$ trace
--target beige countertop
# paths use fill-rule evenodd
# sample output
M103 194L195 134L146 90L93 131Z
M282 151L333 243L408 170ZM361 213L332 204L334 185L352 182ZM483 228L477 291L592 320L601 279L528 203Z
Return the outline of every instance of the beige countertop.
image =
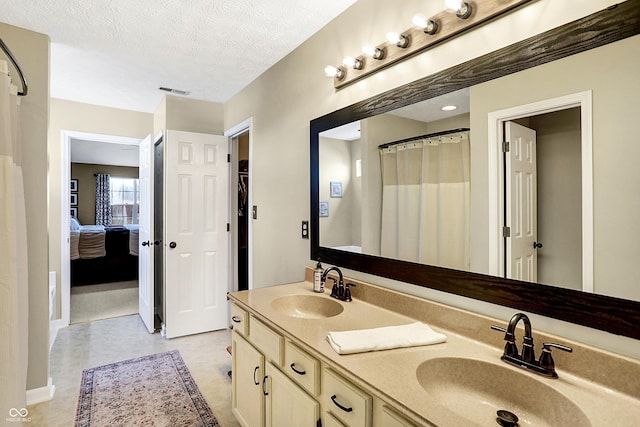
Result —
M556 368L561 378L549 379L499 361L503 349L486 344L486 337L463 336L457 331L440 327L435 322L427 322L435 331L447 334L447 342L433 345L345 355L340 355L333 350L326 339L328 332L353 330L405 324L425 320L416 316L412 318L359 299L358 295L367 296L367 286L371 286L370 293L380 293L393 304L393 299L398 293L369 285L358 284L358 291L352 302L343 302L332 299L345 307L341 313L333 317L318 319L299 318L284 314L272 304L275 299L291 295L309 295L331 299L328 292L322 294L314 293L308 281L247 291L229 293L231 300L356 384L370 390L374 395L391 404L413 421L424 425L449 426L472 425L497 425L494 411L482 415L469 413L467 407L454 412L456 402L443 403L441 397L432 395L423 388L416 373L421 363L436 358L459 358L474 359L499 366L498 372L512 370L526 377L528 386L549 386L574 403L593 426L628 425L640 419L640 401L638 397L609 388L562 370L562 365L556 361ZM413 297L408 300L423 307L408 307L403 312L415 313L420 311L445 313L448 322L470 323L470 313L454 309L449 312L446 307ZM522 395L513 399L531 399L529 390L522 390ZM477 321L482 324L482 330L488 329L484 324L491 319L479 316ZM625 359L621 366L637 368L635 362ZM521 413L520 418L535 420L535 416ZM536 358L542 345L539 340L536 344ZM502 346L502 338L495 338L496 344ZM473 326L463 326L462 330L474 330ZM639 382L638 377L632 377L626 381ZM554 420L556 415L547 413L548 419ZM495 320L496 324L504 325L504 321ZM521 340L521 332L518 336L518 347ZM621 364L616 362L612 366L617 367Z

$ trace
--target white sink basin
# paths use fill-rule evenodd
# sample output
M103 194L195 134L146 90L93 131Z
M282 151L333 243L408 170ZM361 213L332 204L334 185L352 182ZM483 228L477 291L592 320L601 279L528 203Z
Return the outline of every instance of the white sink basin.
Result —
M338 315L343 312L343 307L339 302L325 297L313 295L291 295L278 298L272 301L271 305L274 309L283 314L297 318L314 319L320 319L332 317Z
M587 427L592 425L579 407L566 397L553 388L553 382L559 380L542 378L538 380L509 366L496 364L473 359L453 357L442 357L428 360L420 364L416 371L417 378L420 384L433 400L474 424L486 426L497 425L497 411L506 410L516 415L519 419L518 426L576 426Z

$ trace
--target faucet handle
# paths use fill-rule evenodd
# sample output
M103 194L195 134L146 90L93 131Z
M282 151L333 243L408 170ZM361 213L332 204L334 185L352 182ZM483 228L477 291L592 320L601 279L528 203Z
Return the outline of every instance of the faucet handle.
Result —
M505 333L505 341L508 341L505 345L504 351L504 355L514 357L518 357L518 351L517 347L515 343L515 336L511 333L509 333L507 329L495 325L491 325L491 329L494 330Z
M542 352L539 359L539 366L544 369L554 377L558 376L555 372L555 363L552 356L551 348L556 348L568 352L572 352L572 348L570 347L559 344L547 342L544 342Z
M353 301L352 300L352 299L350 287L352 286L356 286L355 284L351 283L346 283L345 288L343 300L347 302Z

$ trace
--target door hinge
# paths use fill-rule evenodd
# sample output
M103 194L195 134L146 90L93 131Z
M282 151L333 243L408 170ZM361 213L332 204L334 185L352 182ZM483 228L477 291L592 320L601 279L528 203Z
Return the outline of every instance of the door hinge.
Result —
M508 153L510 150L510 145L509 141L504 141L502 144L502 150L504 153Z
M231 163L231 155L229 152L227 155L227 162L230 163Z
M227 232L231 231L230 230L230 223L227 223L226 226Z
M504 227L503 228L503 237L510 237L511 235L510 227L506 226Z

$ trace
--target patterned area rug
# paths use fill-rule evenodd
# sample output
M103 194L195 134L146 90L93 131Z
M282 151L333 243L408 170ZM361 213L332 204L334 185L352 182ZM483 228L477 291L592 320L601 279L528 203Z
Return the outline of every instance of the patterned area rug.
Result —
M75 427L147 426L180 426L215 427L219 424L201 393L177 350L174 350L84 370L75 423Z

